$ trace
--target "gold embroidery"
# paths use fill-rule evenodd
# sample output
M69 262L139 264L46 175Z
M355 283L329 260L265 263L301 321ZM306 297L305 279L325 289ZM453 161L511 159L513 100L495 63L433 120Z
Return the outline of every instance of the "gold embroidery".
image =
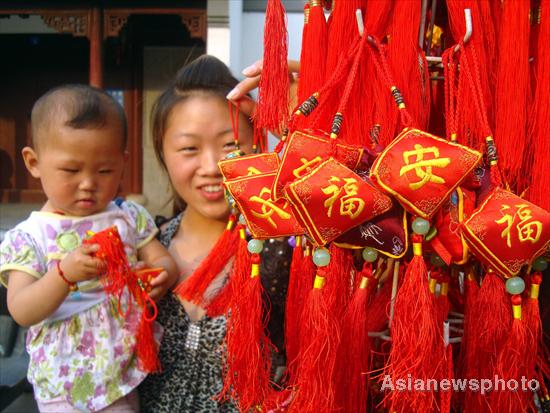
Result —
M513 215L504 212L511 209L512 207L503 203L500 210L503 216L499 220L495 220L495 223L500 224L504 224L506 225L501 234L501 238L506 238L506 243L509 248L511 248L511 229L516 217L520 219L520 221L516 226L518 233L518 238L520 242L524 242L528 241L535 243L539 240L542 232L542 223L539 221L533 220L532 213L528 204L516 204L515 206L517 209Z
M406 164L400 170L400 176L402 176L408 172L414 170L415 173L421 180L417 182L408 184L412 190L417 190L424 186L426 183L431 182L442 184L446 182L442 177L435 175L432 171L432 167L444 168L450 164L450 158L439 158L439 149L434 146L426 148L419 144L414 144L415 150L407 151L403 151L403 158ZM432 159L424 159L424 155L431 154L435 157ZM411 164L409 163L412 156L415 156L415 162Z
M313 159L309 161L305 158L300 158L300 162L301 161L303 165L293 170L293 174L296 178L300 178L304 174L309 172L320 163L322 162L322 157L318 156Z
M358 197L353 197L358 194L358 189L357 180L353 178L343 178L344 183L342 186L338 186L335 182L343 182L340 178L333 176L328 180L333 184L321 189L325 195L333 195L325 201L324 205L326 209L328 206L327 216L331 217L332 213L332 209L335 202L340 196L343 190L346 194L342 196L340 200L340 215L343 216L349 215L351 219L355 219L363 211L365 204L364 200Z
M271 190L266 187L263 187L258 197L256 194L248 199L253 202L257 202L261 204L261 213L253 210L251 211L253 215L259 218L265 219L273 226L271 227L277 228L277 225L271 217L275 212L281 219L291 219L291 215L285 211L281 208L275 205L271 199ZM263 197L267 194L267 198Z
M256 175L261 174L261 172L257 169L255 167L250 166L247 170L248 171L247 176Z

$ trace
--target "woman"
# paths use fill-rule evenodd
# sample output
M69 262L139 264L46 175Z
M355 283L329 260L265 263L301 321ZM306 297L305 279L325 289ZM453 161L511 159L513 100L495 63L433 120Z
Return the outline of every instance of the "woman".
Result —
M179 71L173 83L163 92L154 105L152 116L154 146L158 159L168 175L174 191L174 217L161 227L160 241L169 249L180 270L180 282L191 276L216 243L226 226L229 209L224 197L221 174L216 163L235 148L230 109L225 97L238 83L224 63L211 56L202 56ZM231 402L222 403L214 399L222 388L222 348L226 322L224 317L209 317L202 307L169 294L159 304L159 321L164 327L165 331L160 353L163 370L161 374L149 376L140 388L142 410L146 412L230 412L237 411ZM271 339L278 348L282 348L282 312L286 281L288 277L291 249L285 241L271 241L264 249L263 256L262 281L271 298ZM247 153L252 150L253 128L247 116L239 112L238 133L240 149ZM206 291L205 295L214 295L224 283L230 270L230 262Z

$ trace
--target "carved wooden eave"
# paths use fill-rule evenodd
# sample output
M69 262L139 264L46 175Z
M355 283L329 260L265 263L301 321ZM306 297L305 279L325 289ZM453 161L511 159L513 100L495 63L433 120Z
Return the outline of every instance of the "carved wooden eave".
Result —
M180 16L182 22L189 32L191 38L197 38L206 41L207 21L206 10L194 9L160 9L135 8L131 9L108 9L104 10L104 37L118 37L120 30L126 25L129 15L142 14L148 14L157 15L161 14L168 15L168 14Z
M63 11L58 10L49 12L47 11L43 11L39 14L46 25L60 33L68 33L78 37L89 37L90 19L90 14L88 10L76 11Z

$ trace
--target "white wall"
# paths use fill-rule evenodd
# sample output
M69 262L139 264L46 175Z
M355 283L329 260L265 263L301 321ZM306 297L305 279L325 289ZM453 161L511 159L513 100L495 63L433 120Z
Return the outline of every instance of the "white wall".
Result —
M231 37L230 66L234 74L242 78L241 70L262 57L263 47L263 27L266 13L248 12L242 12L242 0L229 0L229 21ZM288 44L289 58L299 60L302 34L303 20L303 13L287 13Z

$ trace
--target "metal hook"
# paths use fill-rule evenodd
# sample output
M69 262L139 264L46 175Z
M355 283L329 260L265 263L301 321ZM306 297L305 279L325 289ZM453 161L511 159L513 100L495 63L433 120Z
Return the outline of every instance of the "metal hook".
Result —
M463 43L466 44L469 40L472 34L473 28L472 20L471 9L467 8L465 10L464 8L464 12L466 27L466 32L463 38ZM461 45L457 44L454 49L455 54L460 48L460 46Z
M362 37L364 33L364 26L362 12L360 9L357 9L356 12L356 18L359 35Z
M466 44L471 37L473 30L472 17L471 13L471 9L466 8L464 11L465 20L466 26L466 30L465 34L463 38L463 43ZM442 56L426 56L427 62L434 62L438 63L442 62ZM460 50L460 44L457 44L453 50L455 54L457 52Z

